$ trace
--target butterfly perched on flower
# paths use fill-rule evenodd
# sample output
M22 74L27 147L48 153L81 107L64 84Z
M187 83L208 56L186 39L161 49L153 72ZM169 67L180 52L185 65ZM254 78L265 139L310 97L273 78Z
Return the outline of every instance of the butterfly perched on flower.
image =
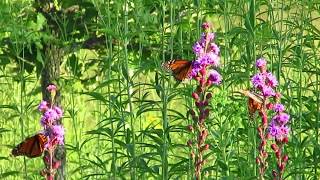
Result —
M44 134L40 133L33 136L27 138L22 142L12 149L12 152L11 152L13 156L28 156L26 157L32 158L41 156L44 150L45 144L46 144L48 140L46 136Z
M239 92L244 95L248 97L248 108L250 117L253 118L254 115L256 111L260 112L262 110L263 106L263 97L260 95L254 92L247 90L240 90Z
M192 70L192 62L194 61L190 61L181 59L175 59L163 63L162 65L163 69L164 69L171 72L174 77L177 81L182 81L185 79L189 78L191 70Z

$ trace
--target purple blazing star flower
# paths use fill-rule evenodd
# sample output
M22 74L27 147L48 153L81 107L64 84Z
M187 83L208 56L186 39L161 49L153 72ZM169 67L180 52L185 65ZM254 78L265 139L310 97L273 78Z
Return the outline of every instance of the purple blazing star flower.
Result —
M269 71L266 75L266 80L268 85L274 88L275 87L278 85L278 82L275 76L270 72Z
M59 116L56 111L52 109L48 109L44 114L45 118L49 121L47 122L52 122L60 118L59 117Z
M261 58L257 59L256 63L256 67L260 68L266 66L266 62L267 63L265 59L264 58Z
M211 70L209 73L208 81L216 85L219 85L220 84L222 80L222 76L215 70Z
M57 89L55 85L51 84L50 86L49 84L47 88L46 88L50 93L56 91L56 89Z
M269 127L269 132L271 136L275 137L279 135L279 127L277 126L273 123L271 123Z
M52 130L51 134L53 138L56 138L58 144L63 145L64 143L64 130L63 126L59 125L54 125L53 127L52 125L51 132Z
M218 67L220 63L219 62L220 59L218 55L212 52L208 53L207 54L207 61L208 65L212 65L216 67Z
M41 102L38 107L38 110L41 112L45 112L48 108L48 102L46 101L41 101Z
M217 44L213 43L210 43L210 50L217 55L220 53L220 49Z
M56 119L59 119L62 118L63 114L63 112L61 108L57 106L56 106L52 108L56 111L57 115L58 118Z
M287 123L288 123L288 122L290 118L290 116L286 113L281 113L276 115L272 118L278 123L278 124L283 125Z
M215 34L211 32L210 32L208 33L207 34L207 42L211 42L210 41L214 40L215 36Z
M45 117L47 116L42 116L40 120L40 124L44 127L48 125L49 123L47 118Z
M268 86L262 86L262 92L263 96L267 97L272 96L276 95L275 94L274 89Z
M265 79L263 75L264 74L259 73L257 74L255 74L251 79L251 81L254 87L257 88L263 88L261 87L265 86Z
M195 56L199 56L204 52L204 48L198 43L200 42L196 42L193 46L193 52L197 55Z
M192 65L192 69L190 73L190 77L196 77L197 76L199 71L201 70L202 66L202 64L197 60L195 61L193 61Z
M199 41L199 44L203 47L205 47L207 43L212 42L210 41L214 40L215 36L215 34L210 32L209 33L205 34L207 33L203 33L202 32L201 37Z
M201 27L205 30L209 29L210 28L210 24L208 22L204 22L206 23L203 23Z
M291 129L286 126L282 126L279 128L282 138L284 136L288 136L290 130Z
M280 113L278 112L283 112L285 109L283 104L278 103L274 105L273 108L274 111Z

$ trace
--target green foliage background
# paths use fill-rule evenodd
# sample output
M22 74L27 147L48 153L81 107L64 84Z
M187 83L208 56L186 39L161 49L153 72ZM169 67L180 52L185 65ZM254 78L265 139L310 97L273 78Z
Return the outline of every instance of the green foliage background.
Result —
M208 162L203 171L203 178L208 179L257 179L255 160L257 142L256 131L256 122L249 122L246 106L246 99L233 92L239 89L244 89L250 86L250 76L255 73L254 62L256 58L263 56L269 60L269 70L275 73L280 82L279 91L283 93L282 100L291 116L291 128L290 141L285 150L290 158L285 174L285 179L316 179L320 177L319 168L320 150L319 141L320 111L319 56L320 22L319 17L320 3L316 1L298 0L287 1L283 0L268 1L264 0L177 0L165 1L123 0L115 1L93 0L54 0L50 5L56 9L47 16L36 12L35 1L25 0L1 0L0 5L0 174L1 179L41 179L39 172L43 166L41 158L36 159L16 158L10 157L11 148L26 137L34 134L41 129L39 123L40 115L37 111L37 106L41 99L40 74L47 55L42 51L49 43L62 47L65 53L61 66L61 75L58 85L61 90L63 107L65 112L63 120L66 130L67 164L67 179L193 179L193 167L186 142L191 136L185 128L192 120L186 116L188 108L193 106L191 95L194 82L176 85L173 79L161 70L160 65L164 61L176 58L193 59L192 46L202 32L200 26L205 20L213 23L216 34L216 43L221 47L222 72L224 81L221 87L214 90L214 99L211 104L212 109L208 125L210 150L206 157ZM269 166L267 179L271 178L271 171L275 166L273 153L269 148Z

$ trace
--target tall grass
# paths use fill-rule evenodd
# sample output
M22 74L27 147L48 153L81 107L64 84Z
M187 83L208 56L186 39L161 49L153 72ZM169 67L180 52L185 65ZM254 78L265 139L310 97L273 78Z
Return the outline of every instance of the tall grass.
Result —
M165 1L153 1L131 0L115 1L87 0L88 5L97 10L98 14L93 22L82 22L88 27L87 36L94 34L105 37L102 48L97 50L84 50L79 48L65 55L61 67L62 104L65 111L64 123L66 128L67 170L68 179L193 179L193 167L186 141L190 138L185 128L192 121L187 115L187 108L193 105L191 97L193 82L178 84L159 67L161 63L170 59L181 58L193 60L191 47L200 34L200 24L205 21L212 22L216 32L217 44L221 47L223 86L214 93L214 99L210 106L213 110L208 123L210 151L206 156L208 162L204 168L203 179L256 179L257 175L255 162L257 138L255 132L256 123L248 120L245 98L233 92L249 87L250 75L254 74L253 62L257 57L264 56L272 61L270 68L280 81L279 91L284 95L283 102L291 115L291 131L289 143L285 150L290 158L284 177L288 179L316 179L320 178L319 169L320 147L319 142L320 100L319 69L319 42L320 36L319 3L312 1L289 1L237 0L221 1L216 0L196 1L187 0ZM0 175L1 179L40 179L41 159L15 158L9 156L12 147L26 137L36 133L40 129L38 124L39 116L36 112L37 103L41 100L40 82L35 69L31 72L27 71L28 67L36 63L26 60L35 39L30 40L31 34L37 34L28 27L36 16L32 14L31 1L26 0L21 3L17 1L2 1L0 11L0 93ZM74 37L73 39L62 38L58 40L74 47L68 42L85 41ZM266 174L271 178L271 169L276 167L272 159ZM8 37L13 43L13 48L7 44ZM59 1L62 5L68 1ZM63 27L67 22L61 21Z

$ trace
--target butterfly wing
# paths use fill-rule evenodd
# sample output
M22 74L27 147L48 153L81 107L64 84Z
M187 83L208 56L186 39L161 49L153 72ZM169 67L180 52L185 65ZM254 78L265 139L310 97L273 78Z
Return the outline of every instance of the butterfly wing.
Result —
M192 61L185 60L179 59L177 60L171 60L162 64L162 66L165 70L170 71L171 71L174 77L177 81L182 81L187 78L192 69Z
M263 102L263 98L259 94L246 90L240 90L239 92L244 95L248 97L248 107L249 115L252 119L253 118L256 111L260 111L262 110Z
M44 150L45 143L47 142L47 137L44 135L40 133L41 134L37 134L31 137L26 138L26 139L15 147L12 151L12 155L15 156L20 156L20 155L29 157L30 158L41 156Z

